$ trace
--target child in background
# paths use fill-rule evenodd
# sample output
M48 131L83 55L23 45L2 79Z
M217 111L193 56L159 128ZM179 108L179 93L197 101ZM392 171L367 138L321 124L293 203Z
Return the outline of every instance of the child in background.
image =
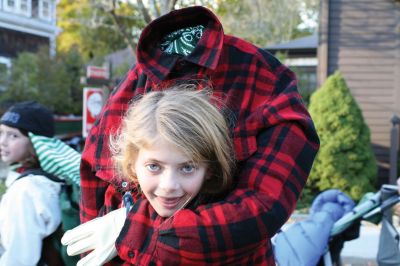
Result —
M50 137L54 136L54 121L52 112L43 106L33 101L27 101L18 103L10 107L0 119L0 155L2 160L11 166L6 180L7 190L3 196L0 205L0 246L2 250L0 254L0 266L21 265L55 265L59 262L55 257L53 262L45 261L42 252L43 240L57 229L61 221L61 213L59 203L59 195L61 187L61 183L53 181L44 176L32 173L20 178L21 174L27 171L40 168L39 161L29 137L28 132L41 136Z

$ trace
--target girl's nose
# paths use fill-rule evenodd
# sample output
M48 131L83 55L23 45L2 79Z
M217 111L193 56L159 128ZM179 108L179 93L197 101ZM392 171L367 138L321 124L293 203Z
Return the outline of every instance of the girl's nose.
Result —
M179 182L174 171L169 170L165 170L160 178L159 183L159 188L163 189L165 191L173 191L179 188Z

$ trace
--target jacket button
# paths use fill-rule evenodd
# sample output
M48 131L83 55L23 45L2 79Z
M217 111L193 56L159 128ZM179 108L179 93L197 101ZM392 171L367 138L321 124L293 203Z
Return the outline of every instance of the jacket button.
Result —
M130 258L134 258L135 255L134 252L130 251L128 253L128 257Z

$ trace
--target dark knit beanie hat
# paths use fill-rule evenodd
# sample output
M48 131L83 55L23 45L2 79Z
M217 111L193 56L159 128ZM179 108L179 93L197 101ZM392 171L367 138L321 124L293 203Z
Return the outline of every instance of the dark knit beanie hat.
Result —
M23 102L17 103L10 107L3 115L0 120L0 123L8 126L24 130L32 133L38 135L49 137L54 137L54 118L52 113L49 109L38 103L34 101L25 101Z

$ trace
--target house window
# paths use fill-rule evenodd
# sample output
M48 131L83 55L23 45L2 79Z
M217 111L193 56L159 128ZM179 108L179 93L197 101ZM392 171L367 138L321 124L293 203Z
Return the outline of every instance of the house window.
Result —
M26 0L20 0L19 11L20 11L19 13L24 15L26 16L30 16L31 14L31 10L30 1Z
M10 12L23 15L26 16L30 16L30 11L31 13L30 6L30 1L28 0L4 0L4 10Z
M299 91L305 101L308 102L309 98L314 91L316 90L317 86L316 71L316 67L314 66L293 66L295 67L290 67L295 73L297 77Z
M20 8L21 12L25 12L24 11L26 12L28 9L28 1L26 0L20 0Z
M32 17L37 18L39 17L39 1L37 0L33 0L31 1L32 9Z
M12 8L15 8L15 4L16 4L14 0L7 0L7 5Z
M16 10L16 0L5 0L4 5L4 10L12 12L15 12Z
M39 1L39 17L46 20L50 21L52 17L51 16L51 4L50 0L41 0L43 1Z

